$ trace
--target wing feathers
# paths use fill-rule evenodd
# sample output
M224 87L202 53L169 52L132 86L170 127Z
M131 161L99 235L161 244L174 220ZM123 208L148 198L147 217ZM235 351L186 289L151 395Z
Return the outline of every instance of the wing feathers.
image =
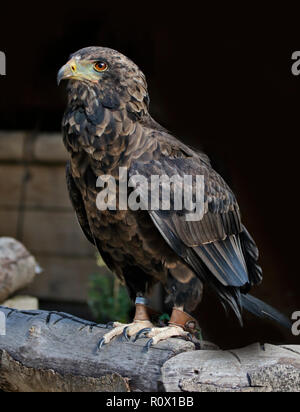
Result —
M173 209L169 211L156 210L149 212L154 223L168 244L181 258L185 260L200 278L210 284L219 295L225 304L231 307L241 322L241 292L246 293L252 284L258 283L261 279L261 270L257 263L258 253L255 243L242 224L238 205L234 195L221 177L213 170L208 162L203 161L200 155L193 154L188 157L167 157L163 156L158 160L154 160L147 164L137 161L130 171L130 175L141 174L148 178L152 175L166 175L170 177L176 175L200 175L204 176L204 217L199 221L187 221L186 216L187 211L177 211Z
M236 236L231 236L223 241L219 241L194 248L195 251L216 278L225 286L243 287L249 282L247 270L244 259L242 257L241 245Z

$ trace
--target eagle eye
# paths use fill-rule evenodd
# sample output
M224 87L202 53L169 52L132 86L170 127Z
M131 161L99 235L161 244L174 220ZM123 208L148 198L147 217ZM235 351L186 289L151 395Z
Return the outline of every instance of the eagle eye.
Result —
M103 72L107 70L108 69L108 65L106 63L99 61L97 61L94 65L94 70L98 72Z

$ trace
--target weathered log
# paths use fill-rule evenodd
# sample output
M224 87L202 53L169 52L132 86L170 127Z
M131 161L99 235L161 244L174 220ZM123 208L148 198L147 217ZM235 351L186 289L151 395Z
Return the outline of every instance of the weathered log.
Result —
M262 345L257 343L245 348L227 351L198 351L194 353L183 353L167 361L162 368L162 378L166 391L181 392L254 392L300 392L300 346L291 345L281 346L276 346L268 344Z
M23 288L32 282L36 274L38 266L35 260L21 243L11 238L2 237L0 240L0 302L4 302L7 298L17 291Z
M1 355L0 374L0 389L11 391L124 391L158 391L161 387L161 367L171 357L186 350L194 349L193 343L177 340L163 343L152 349L148 353L144 352L145 338L134 344L130 342L121 342L117 339L102 348L100 353L97 349L97 344L107 329L103 326L79 319L67 314L39 311L26 312L0 308L6 314L6 336L0 336L0 351Z
M92 391L114 392L135 391L164 391L187 392L220 391L300 391L300 346L277 347L270 345L261 346L257 344L243 349L230 351L210 350L195 351L193 343L177 339L173 339L160 343L145 353L144 346L147 339L142 339L136 342L121 342L118 337L99 351L96 344L107 330L103 325L98 325L63 313L39 311L25 312L0 307L0 311L6 315L6 336L0 336L0 389L7 391L45 391L49 392Z

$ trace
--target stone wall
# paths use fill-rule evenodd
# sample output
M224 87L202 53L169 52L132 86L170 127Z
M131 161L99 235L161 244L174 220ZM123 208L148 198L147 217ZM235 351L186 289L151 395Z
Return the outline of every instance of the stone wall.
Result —
M44 271L37 278L27 292L41 299L78 302L85 302L87 298L87 280L89 275L100 269L96 266L95 250L84 237L78 224L68 196L65 179L65 166L68 156L63 144L60 134L42 134L19 132L0 132L0 236L11 236L21 241L33 254Z

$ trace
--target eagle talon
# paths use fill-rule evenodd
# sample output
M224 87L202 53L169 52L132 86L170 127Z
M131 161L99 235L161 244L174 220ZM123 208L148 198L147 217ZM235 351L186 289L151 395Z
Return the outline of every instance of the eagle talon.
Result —
M97 346L98 351L102 350L101 349L105 344L105 338L102 338L99 342Z
M184 335L186 336L173 336L175 337L174 338L186 341L191 341L191 339L192 338L188 337L188 335ZM169 337L172 338L173 338L173 337Z
M128 341L126 342L130 341L130 336L129 338L128 331L129 327L127 327L129 326L125 327L122 333L122 336L123 340Z
M150 348L153 344L154 342L153 338L151 338L146 344L144 348L144 351L147 352L148 352Z
M188 340L194 343L194 336L190 333L189 333L186 335L187 339Z
M114 322L108 322L106 325L106 329L112 329L114 326Z
M202 349L201 348L201 343L193 334L189 333L186 336L186 340L189 341L195 345L195 349L198 350Z
M147 336L145 335L151 331L151 328L145 328L141 330L136 334L134 341L135 342L139 339Z

